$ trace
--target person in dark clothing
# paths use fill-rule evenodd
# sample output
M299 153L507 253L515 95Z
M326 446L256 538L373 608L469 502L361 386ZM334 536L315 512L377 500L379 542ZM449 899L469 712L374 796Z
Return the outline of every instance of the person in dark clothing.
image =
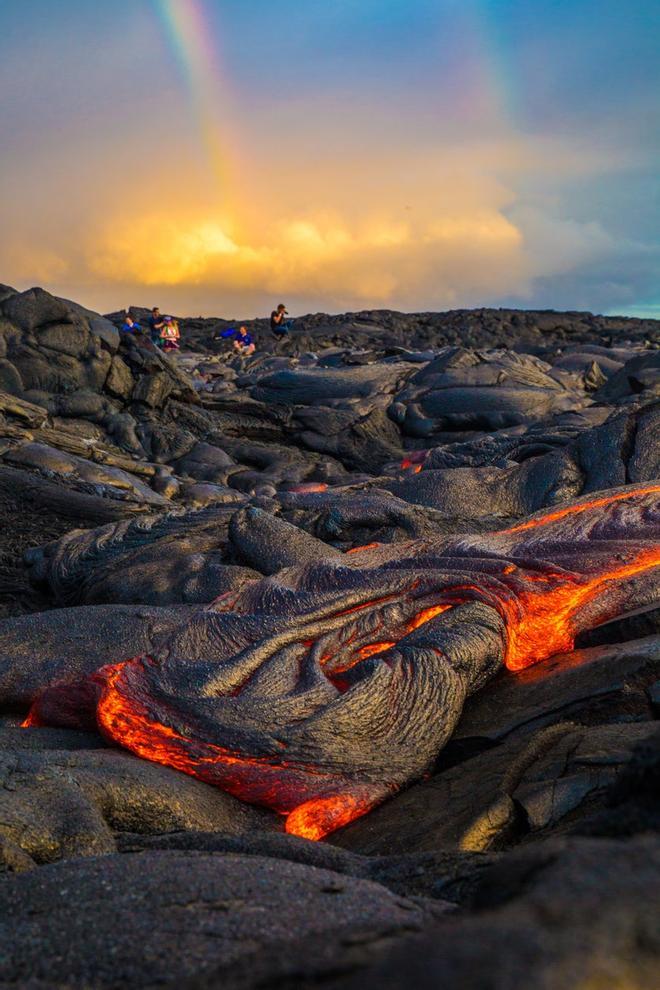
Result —
M227 329L220 334L220 338L232 338L233 336L234 341L233 345L235 350L243 356L248 356L253 354L256 348L252 337L245 326L241 326L237 329L231 327Z
M148 323L151 340L155 346L160 347L162 331L165 326L165 322L158 307L154 307L148 319Z
M270 326L271 332L275 337L280 338L284 337L290 332L292 325L292 321L283 319L288 313L284 304L279 304L276 310L272 311L270 318Z

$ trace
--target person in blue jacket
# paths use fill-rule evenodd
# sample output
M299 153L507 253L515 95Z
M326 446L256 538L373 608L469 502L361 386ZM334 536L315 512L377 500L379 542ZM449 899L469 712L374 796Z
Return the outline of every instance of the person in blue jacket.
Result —
M122 332L130 334L133 334L141 332L141 326L133 320L133 318L127 313L123 324L121 328Z
M245 326L241 326L237 329L231 327L227 329L220 334L220 338L234 338L233 347L239 353L244 356L250 355L254 353L256 348L252 337Z

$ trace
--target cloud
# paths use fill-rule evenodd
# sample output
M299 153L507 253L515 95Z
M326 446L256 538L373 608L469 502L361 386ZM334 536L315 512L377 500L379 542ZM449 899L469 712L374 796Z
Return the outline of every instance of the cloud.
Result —
M99 309L157 300L181 313L263 312L276 295L299 309L342 310L375 306L412 309L519 304L608 309L657 299L658 248L628 238L657 243L656 135L652 110L654 91L643 68L654 65L650 32L628 17L628 62L604 63L602 45L622 48L609 20L577 16L570 46L552 18L499 18L492 32L484 3L404 3L381 17L383 3L260 4L259 18L247 11L255 4L224 4L221 18L209 18L209 47L220 39L215 68L189 59L202 91L177 72L149 5L124 2L113 5L70 3L60 18L30 18L17 3L0 40L3 132L8 134L0 175L0 279L22 287L38 283ZM99 60L92 40L103 36L104 59ZM273 47L273 24L287 44Z
M187 287L203 292L260 300L274 295L317 300L320 306L343 309L373 306L419 307L458 304L527 284L520 231L504 212L516 197L491 174L483 170L470 151L460 155L448 149L442 154L420 156L404 151L381 158L374 154L327 159L316 168L287 166L275 160L264 174L247 165L230 206L216 207L177 192L160 196L160 206L148 193L142 197L133 189L121 209L115 203L108 216L96 216L78 240L85 280L120 287L127 285L175 289L180 297Z
M12 283L25 284L52 284L61 281L70 271L70 262L55 250L33 243L10 237L0 249L0 264L2 268L2 276Z
M393 213L349 219L337 212L279 217L257 234L231 233L221 219L191 218L177 221L152 215L131 222L128 237L124 224L112 225L96 236L87 261L93 274L108 281L155 286L209 285L226 292L238 289L294 295L304 292L363 305L385 305L394 301L414 304L421 292L427 296L430 282L437 300L452 301L465 291L493 291L512 264L521 267L520 253L522 238L518 229L496 209L480 208L435 216L404 219Z
M210 199L190 163L177 160L169 171L159 163L157 178L141 168L118 173L103 192L79 187L78 209L71 211L72 183L63 172L36 224L15 208L8 237L0 248L1 279L20 284L42 283L65 295L79 295L89 305L107 309L157 296L170 308L227 315L233 306L259 311L275 296L329 310L376 308L425 309L535 301L539 284L565 286L582 271L615 266L617 258L628 249L596 221L582 222L559 215L560 202L519 192L519 178L540 153L515 137L486 144L449 147L433 154L404 150L327 157L315 168L275 159L264 172L248 161L228 202ZM547 144L545 169L569 172L575 149ZM520 174L512 166L520 160Z
M511 215L524 240L526 261L531 276L565 273L591 262L600 261L616 254L621 248L620 242L607 232L600 223L594 221L582 222L550 215L538 208L525 206L513 210Z

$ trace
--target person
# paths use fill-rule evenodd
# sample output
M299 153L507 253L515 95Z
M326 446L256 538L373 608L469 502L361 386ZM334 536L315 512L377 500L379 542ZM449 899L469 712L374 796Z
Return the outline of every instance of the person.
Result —
M158 307L154 307L152 310L148 320L149 331L152 343L156 346L160 348L161 340L161 335L164 325L164 321L162 316Z
M125 319L123 324L121 328L121 331L128 334L135 334L141 332L141 326L135 321L133 319L129 313L126 313Z
M287 336L292 326L292 321L283 319L288 313L284 304L280 303L277 308L271 312L270 321L270 325L271 333L277 338L282 338Z
M255 352L256 348L252 337L249 333L246 326L242 325L237 330L233 327L228 328L220 334L220 338L234 338L233 346L235 350L243 356L247 356L251 355Z
M180 333L178 321L169 316L163 317L163 327L161 331L160 338L162 348L165 352L179 350L180 346L179 342L180 338Z

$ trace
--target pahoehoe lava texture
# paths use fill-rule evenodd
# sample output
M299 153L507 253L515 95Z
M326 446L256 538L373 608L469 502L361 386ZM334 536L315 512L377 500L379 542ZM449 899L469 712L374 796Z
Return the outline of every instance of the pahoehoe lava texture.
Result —
M507 529L477 536L439 538L374 548L289 569L220 598L176 631L160 653L101 668L89 680L45 690L33 707L28 722L58 724L64 711L67 725L89 725L91 706L102 732L137 755L178 768L247 801L265 805L287 815L287 832L318 839L369 810L429 768L455 727L466 697L481 687L503 666L517 671L573 646L576 634L631 611L648 607L658 598L660 484L612 490L530 518Z
M585 990L585 986L645 990L657 982L660 797L660 321L566 313L483 310L409 314L381 311L299 317L287 341L273 340L267 320L247 321L258 350L244 358L220 335L225 319L181 319L182 349L172 357L156 349L148 333L122 333L125 313L101 316L40 289L0 287L0 986L113 990L158 984L179 990L441 986L447 990Z

